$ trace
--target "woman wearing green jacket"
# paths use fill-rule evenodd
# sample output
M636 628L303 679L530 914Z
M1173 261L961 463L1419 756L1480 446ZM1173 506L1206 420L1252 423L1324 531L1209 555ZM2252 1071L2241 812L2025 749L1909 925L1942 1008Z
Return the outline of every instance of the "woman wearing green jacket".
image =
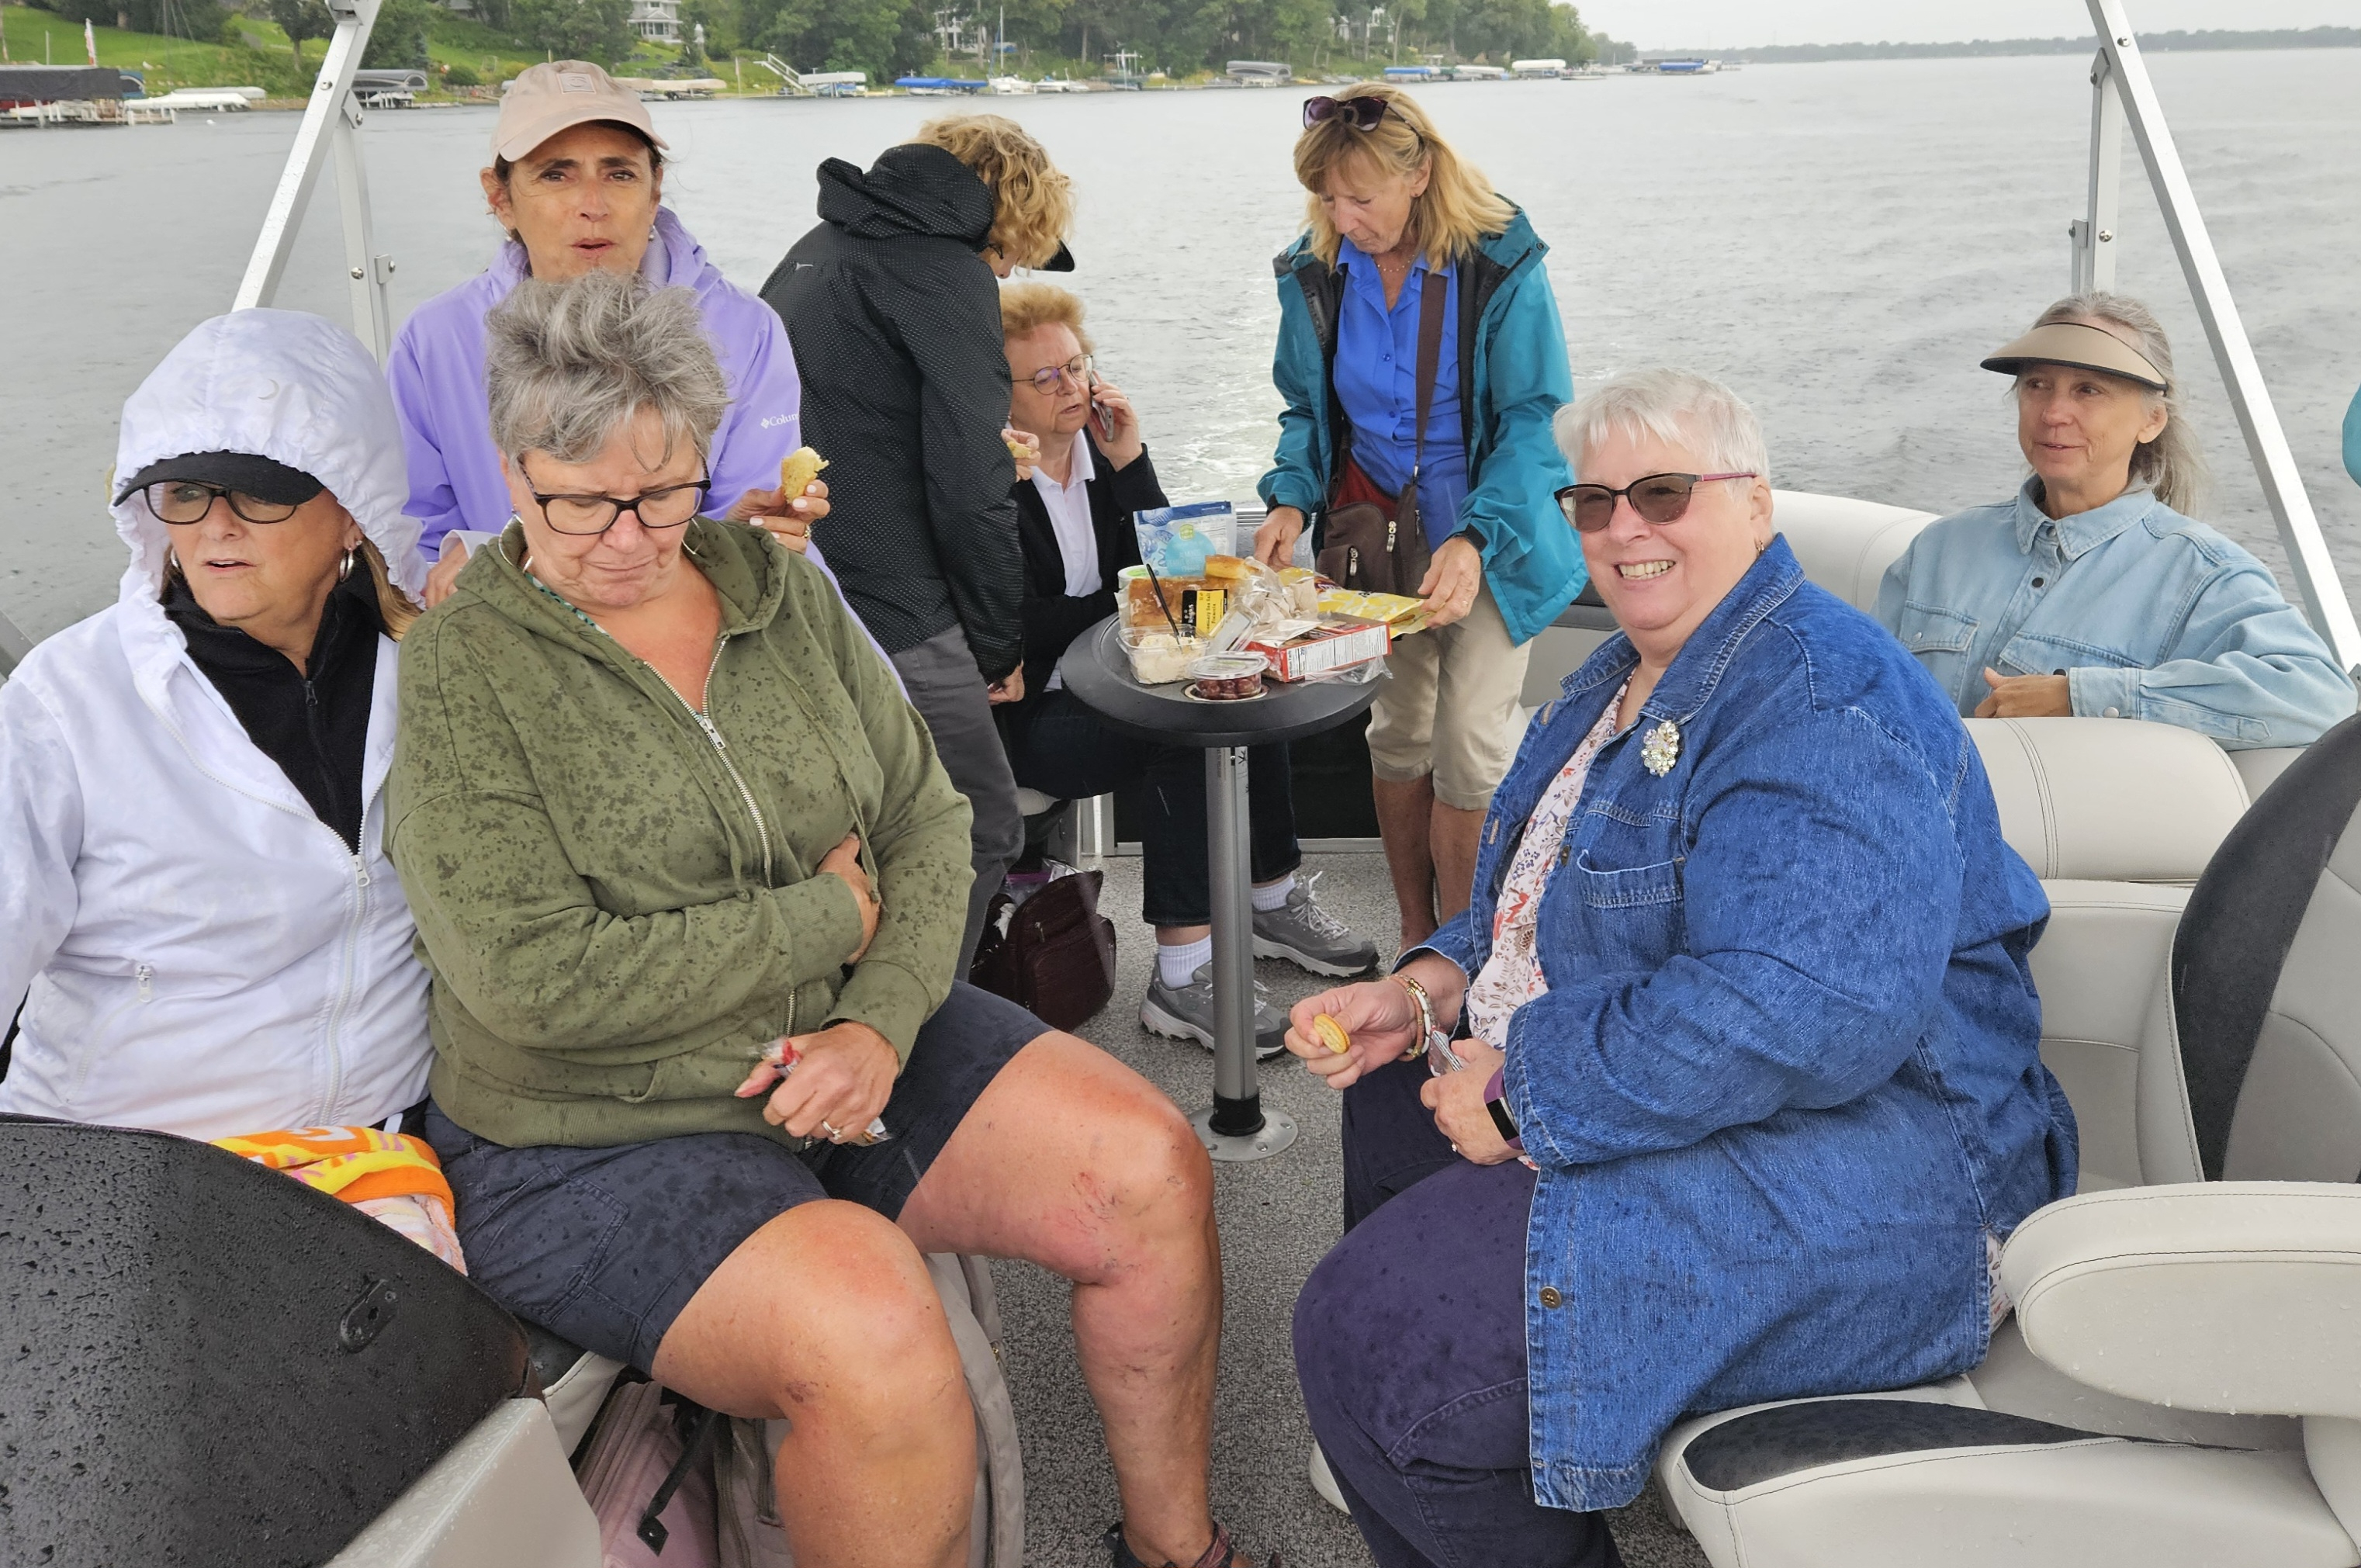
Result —
M1255 547L1273 565L1290 558L1306 522L1350 501L1378 501L1391 516L1412 483L1432 565L1414 589L1425 598L1430 630L1397 642L1368 731L1376 802L1407 950L1467 905L1479 827L1519 739L1518 703L1532 638L1563 610L1587 581L1581 554L1553 499L1572 478L1549 431L1552 415L1573 396L1564 338L1539 240L1521 213L1451 149L1411 95L1365 82L1308 102L1293 162L1310 199L1307 230L1277 261L1282 312L1273 377L1286 404L1274 464L1258 488L1270 511ZM1419 354L1422 313L1439 310L1441 342L1421 441Z
M432 978L429 1137L445 1164L475 1279L512 1310L727 1414L793 1419L777 1461L785 1531L797 1562L964 1564L975 1438L957 1353L920 1256L939 1250L1028 1258L1070 1277L1082 1367L1104 1418L1132 1546L1148 1561L1197 1562L1221 1536L1205 1505L1220 1280L1208 1159L1179 1112L1128 1068L952 977L970 880L969 813L888 667L817 569L757 529L697 517L728 391L690 291L598 271L567 283L524 281L487 322L489 412L516 512L498 548L480 551L405 644L386 843L409 896Z

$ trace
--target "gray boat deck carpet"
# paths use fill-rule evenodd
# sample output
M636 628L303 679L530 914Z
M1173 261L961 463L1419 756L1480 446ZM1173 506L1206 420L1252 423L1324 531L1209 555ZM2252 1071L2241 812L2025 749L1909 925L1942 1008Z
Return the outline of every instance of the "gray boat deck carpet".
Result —
M1305 1277L1341 1232L1338 1098L1284 1058L1262 1068L1263 1103L1292 1114L1303 1131L1294 1147L1262 1163L1215 1166L1226 1297L1213 1456L1213 1508L1258 1563L1280 1549L1291 1568L1366 1568L1371 1561L1347 1519L1319 1498L1305 1477L1310 1439L1293 1375L1289 1335L1290 1306ZM1035 1568L1104 1568L1100 1533L1119 1510L1100 1429L1076 1366L1064 1283L1029 1265L994 1264L1007 1335L1007 1370L1026 1458L1027 1562ZM1138 921L1140 861L1127 857L1109 860L1102 906L1116 926L1121 966L1114 1002L1081 1033L1149 1078L1191 1113L1211 1102L1212 1057L1198 1046L1149 1035L1137 1021L1153 953L1152 933ZM1306 871L1322 871L1321 895L1331 910L1389 950L1396 927L1382 858L1374 853L1307 857ZM1649 1494L1610 1519L1629 1568L1704 1568L1705 1557ZM1326 983L1277 960L1257 965L1275 1005L1284 1007Z

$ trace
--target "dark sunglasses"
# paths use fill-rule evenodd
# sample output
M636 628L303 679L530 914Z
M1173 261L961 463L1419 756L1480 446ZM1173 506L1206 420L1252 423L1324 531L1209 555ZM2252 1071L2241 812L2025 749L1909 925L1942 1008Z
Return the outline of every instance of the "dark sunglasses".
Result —
M1594 484L1574 484L1555 491L1555 499L1567 521L1580 532L1595 532L1605 529L1612 520L1617 497L1627 498L1634 512L1650 524L1673 523L1686 514L1695 487L1698 484L1759 477L1752 471L1704 475L1667 473L1644 477L1620 489Z
M1323 95L1307 99L1303 104L1302 124L1307 129L1331 118L1341 118L1356 129L1365 133L1374 131L1393 105L1388 99L1373 95L1345 99Z

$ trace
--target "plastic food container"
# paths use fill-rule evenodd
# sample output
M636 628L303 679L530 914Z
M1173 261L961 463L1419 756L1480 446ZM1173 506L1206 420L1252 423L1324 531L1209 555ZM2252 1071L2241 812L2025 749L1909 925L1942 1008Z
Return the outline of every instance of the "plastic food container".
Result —
M1166 685L1188 678L1191 665L1204 656L1207 647L1202 639L1174 636L1170 631L1135 628L1124 630L1121 639L1127 653L1134 680L1144 685Z
M1263 696L1268 659L1258 652L1234 652L1209 655L1196 660L1187 667L1191 695L1208 701L1240 700Z

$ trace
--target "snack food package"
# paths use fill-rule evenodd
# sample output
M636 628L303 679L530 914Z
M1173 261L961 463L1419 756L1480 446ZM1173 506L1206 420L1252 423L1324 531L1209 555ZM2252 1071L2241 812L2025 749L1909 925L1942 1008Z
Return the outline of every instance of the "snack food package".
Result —
M1329 614L1307 628L1297 622L1284 624L1278 630L1288 635L1249 640L1246 649L1266 657L1272 676L1284 682L1321 678L1384 658L1390 646L1389 629L1380 622Z
M1142 558L1161 578L1206 577L1206 563L1214 556L1233 556L1236 532L1235 510L1230 501L1217 501L1145 510L1134 513L1134 525Z
M1201 637L1209 636L1226 613L1230 596L1225 586L1202 577L1149 579L1142 567L1125 568L1119 576L1121 624L1127 629L1161 630L1179 635ZM1158 587L1162 590L1162 609L1158 606Z
M1194 660L1188 667L1191 694L1206 701L1241 700L1261 696L1264 690L1263 677L1268 663L1258 652L1214 653Z
M1205 653L1207 644L1202 639L1175 636L1170 630L1144 629L1123 630L1120 640L1127 653L1134 679L1143 685L1166 685L1186 679L1190 665Z

